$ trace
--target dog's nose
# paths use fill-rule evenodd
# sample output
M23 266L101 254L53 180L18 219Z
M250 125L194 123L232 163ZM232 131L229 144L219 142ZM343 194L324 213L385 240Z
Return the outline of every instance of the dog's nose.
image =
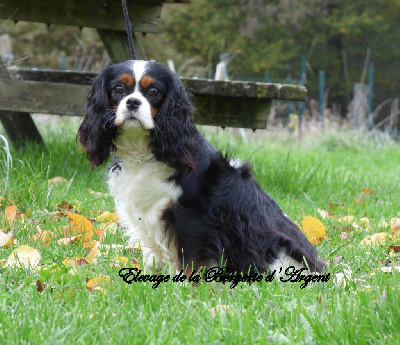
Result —
M126 105L129 110L137 110L140 106L142 103L139 99L131 97L132 98L127 99L126 101Z

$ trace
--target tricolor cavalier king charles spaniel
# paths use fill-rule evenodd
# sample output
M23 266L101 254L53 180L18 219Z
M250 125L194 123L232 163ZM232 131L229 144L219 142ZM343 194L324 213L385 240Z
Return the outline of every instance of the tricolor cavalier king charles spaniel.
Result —
M262 190L254 178L248 165L228 158L217 151L202 135L196 127L193 118L194 108L185 89L176 75L164 66L153 62L135 60L107 66L94 81L87 97L86 113L78 132L78 139L86 149L92 168L106 162L112 153L113 159L109 172L109 188L115 200L117 212L131 242L141 241L145 265L161 267L168 262L175 263L177 270L207 268L223 265L231 272L257 273L270 272L290 265L299 268L307 267L313 272L321 272L324 266L323 262L317 259L316 250L299 229L282 211L275 201Z

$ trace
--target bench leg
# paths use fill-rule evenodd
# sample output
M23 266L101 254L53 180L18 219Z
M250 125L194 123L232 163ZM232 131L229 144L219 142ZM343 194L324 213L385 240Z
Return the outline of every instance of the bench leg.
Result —
M21 112L1 111L0 114L0 120L3 126L10 141L14 144L20 146L24 146L28 142L33 142L41 144L44 142L30 114Z
M108 53L113 63L117 63L132 59L129 46L127 33L123 31L110 30L102 29L96 29L102 41L104 46ZM136 59L146 59L145 53L134 34L134 44Z

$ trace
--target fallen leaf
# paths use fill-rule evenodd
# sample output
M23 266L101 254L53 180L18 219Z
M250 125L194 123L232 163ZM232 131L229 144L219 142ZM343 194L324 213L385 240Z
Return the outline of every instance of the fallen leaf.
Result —
M86 260L90 263L96 262L95 261L96 257L99 256L100 256L100 242L96 241L92 241L97 243L93 246L89 252L86 257Z
M400 245L389 245L388 249L388 253L393 252L395 253L399 253L400 251Z
M13 232L11 231L6 234L4 232L0 231L0 247L7 247L14 244L14 241Z
M377 233L370 236L366 236L360 243L361 246L363 247L367 245L370 246L384 245L388 235L388 234L383 232L381 233Z
M326 230L325 227L322 222L315 218L311 216L308 216L304 217L301 223L301 229L302 231L310 242L315 246L321 242L319 241L325 237Z
M44 288L47 285L43 284L40 280L37 280L36 284L37 288L37 290L39 293L43 292Z
M102 229L95 229L95 232L98 238L99 242L101 242L102 237L104 230Z
M75 231L74 235L79 234L81 234L87 232L93 232L93 226L91 222L85 217L81 215L73 213L67 213L67 214L70 220L69 221L70 228L74 233Z
M68 210L70 210L74 208L74 206L69 203L65 201L61 202L63 203L57 205L58 208L63 211Z
M100 216L99 215L96 219L97 222L101 222L101 223L105 222L116 221L118 219L118 215L114 213L112 213L105 211L107 212L103 212Z
M49 186L52 184L56 185L54 186L59 186L63 184L67 184L68 182L68 180L63 177L58 176L48 180L47 182Z
M41 256L37 249L30 247L26 245L23 245L13 250L13 251L9 257L5 266L8 267L22 267L26 268L30 267L31 269L37 266L40 260L41 260Z
M10 205L6 207L4 214L4 220L10 224L11 226L13 222L14 221L17 214L16 209L17 211L17 207L14 205Z
M101 273L100 276L95 277L91 279L87 279L86 285L86 289L89 291L94 292L100 292L104 293L104 291L103 287L107 287L106 286L110 287L110 278L107 276Z
M108 233L115 234L118 230L118 226L117 222L113 221L112 222L106 223L104 223L100 224L100 228L104 230L104 234L110 234Z

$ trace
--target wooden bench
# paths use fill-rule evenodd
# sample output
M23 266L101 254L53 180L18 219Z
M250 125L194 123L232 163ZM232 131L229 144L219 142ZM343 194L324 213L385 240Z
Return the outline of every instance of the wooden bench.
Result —
M95 74L72 71L4 67L0 69L0 119L11 141L24 143L27 139L41 143L42 139L31 117L30 113L39 113L78 116L82 116L86 96ZM305 101L307 93L305 87L290 85L233 81L219 81L200 79L182 78L182 82L194 92L196 111L195 123L227 127L239 127L257 129L266 127L272 100ZM117 62L130 59L130 55L120 0L110 0L106 1L92 0L81 1L75 0L64 1L36 0L3 0L0 9L0 18L69 25L75 25L96 28L104 45L112 60ZM134 32L155 32L163 3L170 2L191 2L186 0L128 0L128 8ZM139 50L136 57L141 58Z

